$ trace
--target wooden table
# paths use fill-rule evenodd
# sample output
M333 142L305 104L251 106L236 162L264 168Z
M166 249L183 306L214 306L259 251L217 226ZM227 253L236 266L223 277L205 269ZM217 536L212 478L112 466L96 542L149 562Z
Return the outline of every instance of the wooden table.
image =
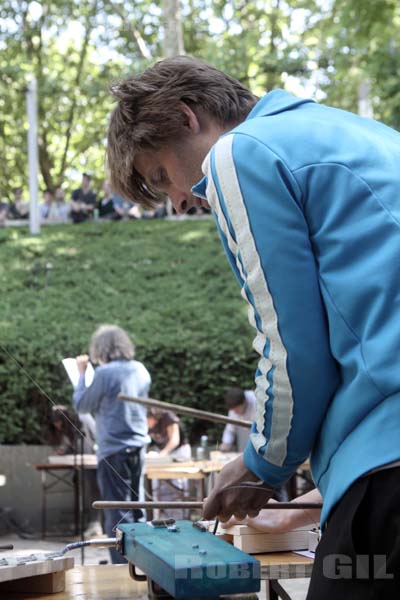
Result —
M47 535L47 509L48 497L50 494L61 493L72 490L74 499L75 535L81 534L81 509L84 504L83 492L84 488L82 481L82 474L84 470L93 470L97 469L97 464L82 464L70 462L64 463L44 463L35 465L35 467L41 474L42 496L42 539L45 539Z
M156 480L170 481L179 479L196 481L199 485L197 499L202 500L207 496L206 483L209 477L213 474L219 472L227 463L223 461L207 460L202 461L196 461L174 462L163 464L156 464L146 463L144 471L145 475L145 487L149 498L157 499L153 489L153 481ZM150 521L153 517L153 511L147 509L147 517ZM184 491L180 493L182 499L187 499Z
M80 511L84 501L82 495L84 487L82 483L82 472L86 470L94 470L98 467L95 462L86 463L80 464L80 455L75 462L71 460L58 463L45 463L34 465L41 475L42 495L42 539L47 538L47 507L50 494L63 493L69 491L73 493L75 530L75 535L81 534L81 522ZM210 474L219 472L227 462L209 460L199 461L171 462L163 464L150 461L145 461L144 469L145 485L149 496L153 497L153 488L152 483L153 479L167 480L182 479L199 481L199 495L202 501L206 495L206 481ZM148 519L152 518L152 511L148 511Z
M258 554L254 556L261 562L261 579L266 581L266 600L290 600L290 597L277 580L281 579L310 578L313 565L313 560L299 555L292 552L278 552L280 553Z
M49 595L25 594L12 594L12 600L143 600L147 600L147 583L134 581L130 576L126 565L114 565L110 566L94 566L76 567L66 573L66 591ZM275 553L256 556L261 561L261 571L262 579L267 580L267 600L272 600L277 597L275 589L282 593L276 580L280 578L303 578L310 577L313 561L292 553ZM289 595L279 595L284 600L290 600Z
M130 576L126 565L114 565L110 566L94 566L76 567L66 573L66 591L53 594L40 595L32 594L13 594L8 600L126 600L143 600L147 599L147 584L134 581Z

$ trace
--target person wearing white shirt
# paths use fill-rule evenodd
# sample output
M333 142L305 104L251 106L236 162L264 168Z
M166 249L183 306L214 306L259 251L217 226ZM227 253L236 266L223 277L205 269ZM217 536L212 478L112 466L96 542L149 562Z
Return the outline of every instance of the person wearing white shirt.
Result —
M228 410L228 416L233 418L254 421L256 413L256 398L254 392L250 390L245 391L240 388L230 388L225 395L225 403ZM231 424L227 424L224 430L222 438L222 442L219 448L222 451L226 451L236 450L239 452L243 452L249 439L250 429Z

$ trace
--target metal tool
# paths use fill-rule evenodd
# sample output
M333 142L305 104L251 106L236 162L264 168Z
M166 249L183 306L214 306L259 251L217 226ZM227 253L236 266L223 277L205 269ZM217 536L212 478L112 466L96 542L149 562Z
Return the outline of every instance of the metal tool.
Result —
M132 402L146 406L156 408L167 411L173 411L179 414L184 414L201 419L213 422L217 422L225 424L231 424L250 429L252 425L251 421L244 420L233 418L227 416L192 408L190 407L164 402L149 398L133 397L122 394L118 394L118 399L125 401Z

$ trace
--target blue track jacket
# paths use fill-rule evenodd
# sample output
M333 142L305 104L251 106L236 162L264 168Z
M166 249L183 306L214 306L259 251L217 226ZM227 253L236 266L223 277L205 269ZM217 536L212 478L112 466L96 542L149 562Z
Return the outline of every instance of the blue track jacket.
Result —
M310 454L313 477L324 499L322 525L333 507L354 481L369 470L400 458L400 134L382 124L276 90L259 100L246 121L219 139L203 163L204 178L193 189L194 194L207 199L213 211L224 247L248 307L249 319L257 332L253 345L260 357L256 377L257 415L244 456L247 467L270 485L278 486L287 480Z

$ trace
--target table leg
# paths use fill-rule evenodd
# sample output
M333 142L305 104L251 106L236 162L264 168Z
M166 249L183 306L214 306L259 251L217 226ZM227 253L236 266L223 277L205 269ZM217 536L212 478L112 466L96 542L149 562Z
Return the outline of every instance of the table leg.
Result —
M145 475L144 478L144 486L146 495L148 500L153 500L153 491L152 480ZM147 520L151 521L154 517L154 511L150 509L146 509L146 516Z
M200 500L203 501L207 494L206 493L206 486L205 477L203 477L200 481L200 490L201 496Z
M277 580L269 580L268 582L269 586L270 600L291 600L290 596L287 593Z
M80 532L80 483L79 468L76 468L73 473L74 481L74 506L75 528L75 535L78 536Z
M47 501L46 478L46 473L43 469L41 472L42 495L42 539L46 539L47 529Z

